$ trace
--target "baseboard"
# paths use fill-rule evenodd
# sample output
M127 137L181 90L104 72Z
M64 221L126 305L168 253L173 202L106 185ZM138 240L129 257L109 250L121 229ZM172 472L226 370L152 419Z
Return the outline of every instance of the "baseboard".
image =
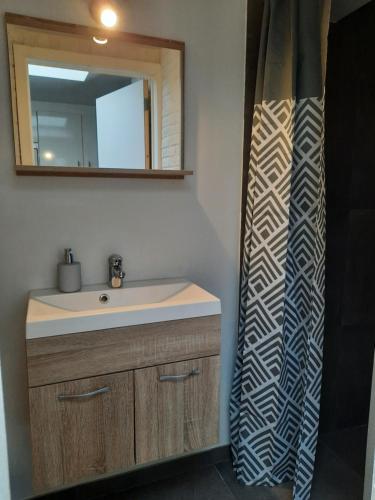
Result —
M135 468L125 473L95 480L88 483L81 484L51 493L36 497L37 499L52 500L93 500L102 495L118 494L139 486L146 485L161 480L170 478L189 471L199 470L204 466L213 465L230 459L230 449L229 445L212 448L198 453L191 454L170 460L167 460L149 465Z

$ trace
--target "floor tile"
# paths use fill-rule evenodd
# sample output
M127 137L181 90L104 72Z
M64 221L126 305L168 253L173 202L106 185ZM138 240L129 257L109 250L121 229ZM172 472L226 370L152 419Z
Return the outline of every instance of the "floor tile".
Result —
M219 462L229 460L230 456L229 450L224 446L201 453L193 454L189 456L183 456L172 460L144 466L126 473L79 485L76 489L77 490L75 500L96 500L103 497L110 497L118 492L123 492L145 487L146 485L167 480L180 475L186 471L190 473L202 471L202 469Z
M224 462L216 465L216 466L222 477L237 500L292 500L292 485L289 483L271 488L259 486L255 487L241 485L237 480L233 471L232 464L229 462Z
M327 446L340 458L349 466L362 476L364 476L366 452L367 432L367 425L358 427L342 430L320 435L320 440Z
M152 482L144 483L143 473L137 474L131 479L114 482L111 488L105 483L101 486L97 483L92 483L90 490L82 487L78 489L74 496L68 499L85 500L89 498L99 500L292 500L292 487L290 483L271 488L265 487L245 487L237 481L230 461L223 457L222 461L215 466L213 465L186 463L186 474L177 473L173 467L174 462L170 462L168 472L163 468L153 477L149 475ZM364 452L366 441L366 430L362 427L324 435L320 437L317 453L311 500L362 500ZM123 493L113 493L120 490Z
M361 475L357 473L324 444L319 444L317 453L311 500L362 500L363 483ZM237 500L292 500L292 484L287 484L272 488L262 487L246 487L241 485L236 479L230 462L224 462L217 465L218 470Z
M235 500L235 498L227 486L221 478L218 472L214 466L204 467L200 472L195 472L177 476L175 478L166 480L135 489L129 491L114 497L110 497L110 500Z
M362 500L363 490L363 481L360 476L340 459L325 445L321 443L318 446L315 469L311 498L311 500Z

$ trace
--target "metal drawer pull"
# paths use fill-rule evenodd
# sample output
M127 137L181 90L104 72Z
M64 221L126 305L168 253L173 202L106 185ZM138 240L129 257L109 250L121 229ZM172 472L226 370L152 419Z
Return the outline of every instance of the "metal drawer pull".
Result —
M96 390L90 392L79 394L62 394L57 396L57 399L61 401L65 400L69 400L82 399L89 398L102 394L110 392L110 387L103 387Z
M196 368L194 368L190 373L178 375L162 375L158 378L161 382L170 381L182 381L192 376L198 375L200 374L200 370Z

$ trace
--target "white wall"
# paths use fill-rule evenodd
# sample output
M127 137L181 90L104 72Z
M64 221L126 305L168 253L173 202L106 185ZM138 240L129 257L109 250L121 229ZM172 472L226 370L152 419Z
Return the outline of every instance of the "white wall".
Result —
M179 51L167 49L161 49L161 56L162 84L162 164L162 169L181 169L181 71L181 57Z
M56 282L56 264L64 247L71 246L83 264L83 283L106 282L106 257L114 251L124 255L128 280L186 275L221 298L223 309L222 335L221 442L228 443L228 399L231 382L237 319L243 121L246 0L129 0L122 2L125 13L123 30L186 41L186 62L185 165L195 171L195 176L182 181L16 177L13 171L14 161L6 45L4 26L0 22L0 65L3 75L0 81L1 132L0 137L0 336L3 362L4 391L13 494L13 498L18 500L30 492L30 462L27 408L24 324L28 289L54 286ZM91 24L87 0L1 0L0 13L7 11L82 24Z
M7 445L4 408L3 387L1 370L0 368L0 496L1 500L10 500L10 490L9 473L8 460ZM1 368L1 362L0 367Z

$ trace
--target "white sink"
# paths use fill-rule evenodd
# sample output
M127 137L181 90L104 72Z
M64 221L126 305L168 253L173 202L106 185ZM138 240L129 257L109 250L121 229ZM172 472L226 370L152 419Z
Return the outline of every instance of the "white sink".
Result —
M26 338L28 339L113 328L127 326L221 314L221 304L219 299L192 282L180 279L162 280L131 282L126 283L122 289L112 289L105 285L86 286L79 292L65 294L53 289L31 291L29 297L26 324Z

